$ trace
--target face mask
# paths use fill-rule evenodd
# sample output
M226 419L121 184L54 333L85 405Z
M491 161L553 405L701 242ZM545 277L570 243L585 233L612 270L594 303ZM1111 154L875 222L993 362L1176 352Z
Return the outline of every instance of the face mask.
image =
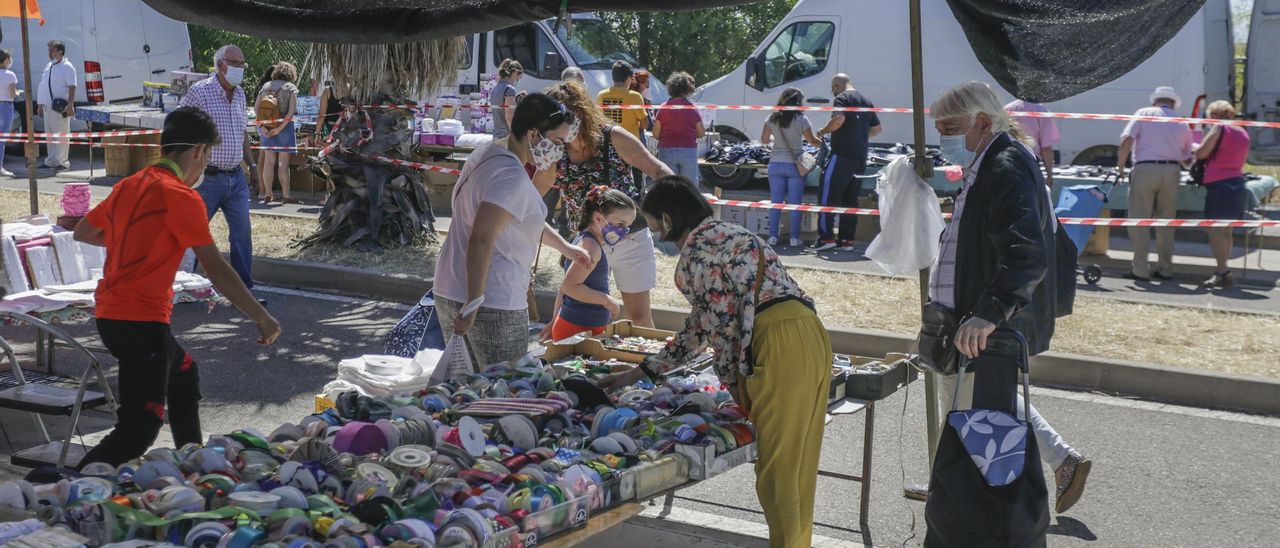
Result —
M563 156L564 150L562 146L547 138L541 137L540 141L530 147L530 151L534 165L538 171L544 171L549 169L555 165Z
M244 68L231 66L227 65L227 70L225 74L225 78L230 85L237 86L242 83L244 75Z
M569 127L568 134L564 140L565 143L571 143L577 140L578 133L581 127L580 122L576 117Z
M681 249L673 242L662 240L658 241L655 241L655 249L667 256L672 257L678 257L681 253Z
M967 149L965 141L967 133L972 127L972 123L969 128L963 133L958 135L943 135L940 139L940 151L944 159L953 164L967 168L974 160L976 153Z
M629 227L622 227L610 224L606 224L602 230L602 232L606 245L615 246L629 235Z

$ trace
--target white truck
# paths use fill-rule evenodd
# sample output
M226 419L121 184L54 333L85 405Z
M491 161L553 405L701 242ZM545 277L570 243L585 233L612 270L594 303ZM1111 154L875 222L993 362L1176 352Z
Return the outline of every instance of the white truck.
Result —
M803 90L809 106L831 105L830 79L839 72L850 74L856 87L878 107L911 107L912 92L910 64L908 8L902 0L800 0L748 58L732 72L699 88L691 99L698 104L774 105L784 89L795 86ZM1149 103L1148 96L1156 86L1171 85L1185 98L1180 113L1200 117L1209 101L1234 97L1234 45L1229 0L1207 0L1181 31L1150 58L1124 76L1093 90L1045 106L1055 112L1130 114ZM979 62L945 0L921 0L925 104L950 85L971 80L995 81ZM1245 116L1277 118L1280 98L1280 47L1280 0L1256 0L1248 53L1250 57ZM1115 164L1123 122L1061 120L1060 162L1080 164ZM768 111L715 111L714 129L726 140L758 139ZM910 114L881 114L883 132L875 140L882 143L913 142ZM1277 129L1255 131L1255 162L1268 158L1280 163ZM714 183L725 188L741 187L753 177L747 169L719 168L704 170ZM826 114L809 113L814 124L826 119ZM936 132L928 131L929 144L937 144Z

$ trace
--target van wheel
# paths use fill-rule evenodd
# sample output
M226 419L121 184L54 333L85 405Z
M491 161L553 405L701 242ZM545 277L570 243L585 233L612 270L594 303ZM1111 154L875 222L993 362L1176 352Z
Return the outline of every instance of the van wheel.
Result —
M702 167L700 173L705 185L719 187L726 190L735 190L746 186L755 177L755 170L733 167L717 166L715 167ZM747 137L737 130L728 126L716 126L715 130L720 134L720 140L730 143L737 143L750 141Z
M1116 166L1118 161L1119 151L1118 147L1114 145L1097 145L1087 149L1076 156L1072 163L1075 165L1088 165L1110 167Z

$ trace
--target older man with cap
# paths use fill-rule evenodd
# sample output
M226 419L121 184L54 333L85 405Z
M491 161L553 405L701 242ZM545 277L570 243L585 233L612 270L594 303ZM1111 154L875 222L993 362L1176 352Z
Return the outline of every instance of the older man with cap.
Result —
M1172 218L1176 217L1178 189L1182 169L1191 158L1192 134L1187 124L1130 120L1123 132L1117 166L1122 177L1132 151L1128 213L1129 218ZM1146 227L1129 227L1129 235L1133 248L1133 268L1125 278L1141 281L1172 279L1174 231L1171 227L1156 228L1158 262L1154 270L1149 266L1148 257L1151 229ZM1149 98L1153 106L1140 109L1134 115L1143 117L1177 117L1176 109L1182 100L1172 87L1162 86L1155 89Z

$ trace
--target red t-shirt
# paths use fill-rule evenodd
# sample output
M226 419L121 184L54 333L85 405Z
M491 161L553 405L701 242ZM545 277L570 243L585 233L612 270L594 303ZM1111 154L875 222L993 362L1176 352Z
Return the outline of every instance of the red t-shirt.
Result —
M107 253L104 276L97 286L95 316L104 319L169 323L172 309L174 278L186 249L212 244L205 204L198 193L183 183L170 168L155 165L118 182L107 199L92 209L85 219L94 227L103 230Z
M697 148L696 125L702 121L699 112L695 110L671 109L660 109L656 117L657 122L661 124L661 135L659 141L659 148ZM669 105L679 105L689 106L693 104L685 98L672 98L664 104Z

